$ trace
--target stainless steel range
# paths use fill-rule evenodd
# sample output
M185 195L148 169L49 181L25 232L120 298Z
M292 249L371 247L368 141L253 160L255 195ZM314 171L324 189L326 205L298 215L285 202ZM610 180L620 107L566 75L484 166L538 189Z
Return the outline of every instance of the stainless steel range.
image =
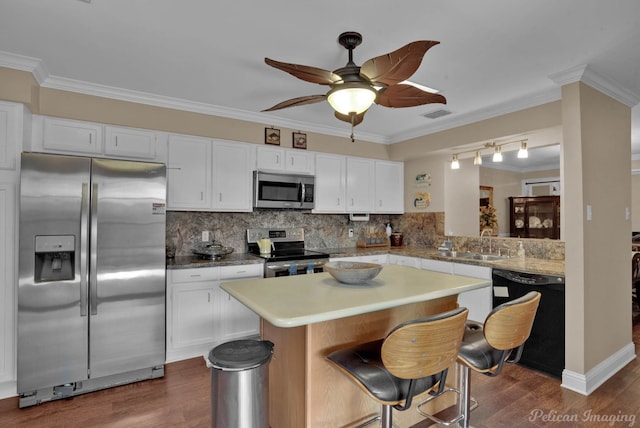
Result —
M264 270L264 277L274 277L323 272L325 263L329 261L329 254L305 249L304 228L256 228L247 230L247 238L248 252L261 257L265 259ZM271 253L261 253L258 245L258 241L265 238L271 239Z

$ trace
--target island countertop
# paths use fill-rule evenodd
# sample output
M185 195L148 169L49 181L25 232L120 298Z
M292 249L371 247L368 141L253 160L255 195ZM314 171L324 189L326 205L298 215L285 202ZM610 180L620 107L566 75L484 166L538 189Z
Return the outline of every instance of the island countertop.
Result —
M382 310L408 304L454 295L471 290L489 286L490 281L456 275L446 274L398 265L386 265L375 279L360 285L350 285L337 282L328 272L305 275L223 282L221 288L273 325L280 327L294 327Z

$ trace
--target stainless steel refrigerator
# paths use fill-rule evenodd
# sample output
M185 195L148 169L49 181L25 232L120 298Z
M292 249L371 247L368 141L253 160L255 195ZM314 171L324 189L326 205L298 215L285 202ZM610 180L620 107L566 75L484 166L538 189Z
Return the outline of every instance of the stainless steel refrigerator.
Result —
M29 153L23 153L21 167L20 231L19 250L17 387L22 407L140 380L164 376L165 356L165 212L166 190L165 166L161 164Z

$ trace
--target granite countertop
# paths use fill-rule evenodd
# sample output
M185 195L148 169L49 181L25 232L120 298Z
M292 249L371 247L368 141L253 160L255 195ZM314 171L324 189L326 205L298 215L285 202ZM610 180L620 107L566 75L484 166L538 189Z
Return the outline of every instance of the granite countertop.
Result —
M264 264L264 259L249 253L232 253L221 259L215 260L193 256L177 256L171 259L167 259L166 264L167 269L185 269L194 268L213 267L239 265L256 264Z
M564 275L564 261L558 260L537 259L528 257L524 259L512 258L490 261L462 259L444 256L440 255L435 249L402 246L400 247L380 247L362 248L356 247L334 248L321 248L312 250L329 253L331 257L347 257L386 254L390 254L468 264L508 270L551 275ZM205 259L194 256L178 256L173 259L167 259L167 269L180 269L251 264L264 264L264 259L249 253L233 253L218 260Z
M551 260L532 258L528 257L524 259L510 258L492 261L487 261L463 259L444 256L440 255L435 249L422 248L406 246L399 247L382 247L360 248L356 247L342 248L327 248L317 250L329 253L333 257L346 257L385 254L389 254L437 260L483 266L500 269L542 274L551 275L564 275L564 261L560 260Z
M327 272L310 275L297 275L262 279L242 280L222 283L222 288L253 311L272 324L279 327L293 327L373 312L412 303L435 299L489 286L491 281L418 269L396 265L389 265L384 267L378 276L364 284L352 285L339 283Z

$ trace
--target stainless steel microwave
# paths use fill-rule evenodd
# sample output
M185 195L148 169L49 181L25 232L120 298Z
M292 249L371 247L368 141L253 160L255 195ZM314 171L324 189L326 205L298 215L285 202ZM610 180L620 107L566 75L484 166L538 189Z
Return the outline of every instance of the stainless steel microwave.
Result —
M289 209L298 209L309 210L314 208L315 177L310 175L282 173L275 173L260 171L254 171L253 202L254 208Z

